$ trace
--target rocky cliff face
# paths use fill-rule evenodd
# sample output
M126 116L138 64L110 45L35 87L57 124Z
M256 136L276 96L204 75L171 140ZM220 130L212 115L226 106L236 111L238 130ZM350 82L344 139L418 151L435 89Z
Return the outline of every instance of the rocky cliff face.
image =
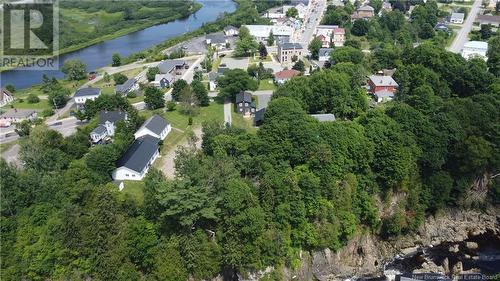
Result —
M451 252L459 248L457 243L482 234L489 233L497 237L500 237L500 212L498 208L491 207L483 211L472 209L468 210L448 209L441 212L435 216L429 217L416 233L404 236L388 241L382 241L377 237L369 234L359 235L338 252L333 252L328 249L312 253L312 256L305 257L300 268L296 270L285 270L286 280L318 280L322 281L333 280L341 280L355 276L360 277L375 277L383 275L384 265L396 256L408 256L414 254L423 249L443 244L450 245ZM429 266L425 270L432 270L432 262L423 260L421 266ZM444 265L449 267L447 258Z

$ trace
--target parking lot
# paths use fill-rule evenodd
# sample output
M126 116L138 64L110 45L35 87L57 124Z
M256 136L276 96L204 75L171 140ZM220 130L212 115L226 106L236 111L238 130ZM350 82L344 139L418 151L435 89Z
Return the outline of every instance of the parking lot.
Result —
M249 60L248 58L231 58L225 57L221 59L221 64L226 64L229 69L241 69L245 70L248 68Z

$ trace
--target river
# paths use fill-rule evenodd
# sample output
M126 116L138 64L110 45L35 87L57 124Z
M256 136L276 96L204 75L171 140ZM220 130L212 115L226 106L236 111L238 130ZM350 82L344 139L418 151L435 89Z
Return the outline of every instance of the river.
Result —
M187 17L167 23L154 26L110 40L87 47L74 52L62 55L58 58L60 68L67 59L80 58L87 66L88 72L110 64L113 53L118 53L122 56L128 56L136 52L149 48L166 40L183 34L201 27L204 23L213 22L222 14L226 12L230 13L236 10L236 3L230 0L198 0L203 6L201 9ZM45 74L51 77L63 78L63 73L59 70L23 70L15 69L0 73L0 84L3 86L7 84L13 84L17 89L26 88L38 84L42 81L42 75Z

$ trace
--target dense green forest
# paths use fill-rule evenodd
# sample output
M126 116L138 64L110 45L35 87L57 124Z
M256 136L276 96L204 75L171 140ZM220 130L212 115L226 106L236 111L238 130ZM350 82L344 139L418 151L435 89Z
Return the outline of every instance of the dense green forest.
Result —
M59 33L60 49L74 48L80 45L85 45L96 40L108 39L148 27L153 25L170 21L187 16L202 6L191 1L177 0L172 1L128 0L126 1L59 1L60 14Z
M177 175L174 180L166 180L159 171L152 169L145 180L144 198L138 198L120 192L111 181L110 173L115 167L115 161L133 140L133 133L144 120L124 97L104 96L87 105L89 118L101 110L122 109L129 113L130 121L118 123L114 143L90 148L88 133L96 124L95 118L74 135L66 138L42 125L27 129L21 143L20 153L24 168L17 169L0 160L1 211L1 280L141 280L203 280L223 273L228 277L273 265L279 269L284 266L295 268L300 264L300 252L328 248L337 250L358 233L371 233L387 239L414 231L428 215L447 207L466 207L500 203L499 177L489 178L500 169L500 35L489 40L488 62L474 58L467 61L459 55L445 51L439 41L430 40L414 48L411 43L418 39L418 33L391 24L393 18L399 19L399 11L385 14L387 21L374 32L372 53L364 54L356 37L349 39L345 47L332 52L331 63L324 69L292 79L277 89L267 109L263 125L256 133L212 122L204 124L202 150L189 146L179 151L176 159ZM367 75L381 69L393 67L397 69L393 77L400 85L395 100L379 107L370 106L364 87ZM200 31L217 29L226 25L256 22L259 14L249 1L240 1L239 10L203 27ZM321 123L310 117L309 113L335 113L338 121ZM283 280L278 269L265 280ZM488 185L472 185L478 177L486 177ZM47 81L47 88L57 88L56 81ZM487 188L486 197L476 196ZM151 50L140 54L147 56L155 52Z

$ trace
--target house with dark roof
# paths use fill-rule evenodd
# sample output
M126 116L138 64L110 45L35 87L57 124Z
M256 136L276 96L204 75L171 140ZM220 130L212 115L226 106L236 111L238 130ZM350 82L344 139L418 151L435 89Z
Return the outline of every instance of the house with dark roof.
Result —
M116 86L115 90L116 94L119 94L124 96L131 92L133 92L139 89L139 86L136 79L134 78L130 78L124 83Z
M145 135L136 139L122 156L116 163L117 169L113 170L112 176L113 180L142 180L146 175L149 169L159 155L159 139L149 135Z
M449 28L447 23L445 22L439 22L435 25L434 30L437 31L442 31L448 33L452 32L451 31Z
M351 16L351 20L354 21L358 19L368 19L374 16L375 12L375 9L372 7L368 5L366 5L359 7Z
M10 109L6 112L0 115L0 119L4 122L1 123L17 123L21 122L25 120L29 120L32 121L36 119L38 115L37 111L32 109L23 109L13 108L11 109Z
M278 72L274 74L276 83L281 84L283 84L290 79L296 76L299 76L301 72L293 69L289 69L291 70L283 70Z
M239 32L239 31L236 27L229 25L224 28L224 34L227 36L237 36Z
M137 131L134 135L136 139L146 135L152 136L161 140L164 140L165 138L171 130L171 126L165 119L160 116L155 114L145 121L144 123Z
M219 75L223 75L225 71L229 70L229 68L225 63L221 63L218 68L217 72Z
M127 116L126 112L120 111L101 111L99 114L99 125L95 129L91 131L90 136L92 143L99 143L105 139L114 136L116 126L116 122L121 121L127 121Z
M256 108L256 104L252 101L252 97L251 93L242 91L236 95L236 100L235 98L236 106L236 112L243 115L245 117L250 117L255 114Z
M450 24L451 23L458 24L462 24L464 22L465 14L463 13L452 13L449 19Z
M14 100L14 96L11 92L4 88L1 88L0 91L0 107L5 105L8 104Z
M209 86L209 90L214 92L217 86L217 80L221 75L219 73L215 72L211 72L208 74Z
M333 48L320 48L319 53L318 52L319 59L317 59L321 62L329 61L330 57L330 54L333 50Z
M170 74L174 75L178 74L182 74L182 70L185 69L189 68L189 66L185 60L166 60L162 62L158 65L161 74Z
M217 50L221 50L226 48L226 44L229 42L225 35L220 33L215 33L217 34L212 34L206 35L206 44L213 47Z
M151 82L152 85L158 88L164 88L169 87L174 83L175 79L173 75L169 74L156 74L155 76L155 80Z
M475 19L475 23L476 21L479 25L488 24L489 24L493 26L498 27L500 26L500 16L488 15L477 15Z
M299 43L281 43L279 44L278 45L278 55L277 57L280 63L292 63L294 58L301 59L306 53L303 46Z
M101 93L101 89L92 87L88 87L86 88L81 88L76 91L73 97L77 107L81 107L84 106L85 102L88 100L93 100L97 99L100 95Z

